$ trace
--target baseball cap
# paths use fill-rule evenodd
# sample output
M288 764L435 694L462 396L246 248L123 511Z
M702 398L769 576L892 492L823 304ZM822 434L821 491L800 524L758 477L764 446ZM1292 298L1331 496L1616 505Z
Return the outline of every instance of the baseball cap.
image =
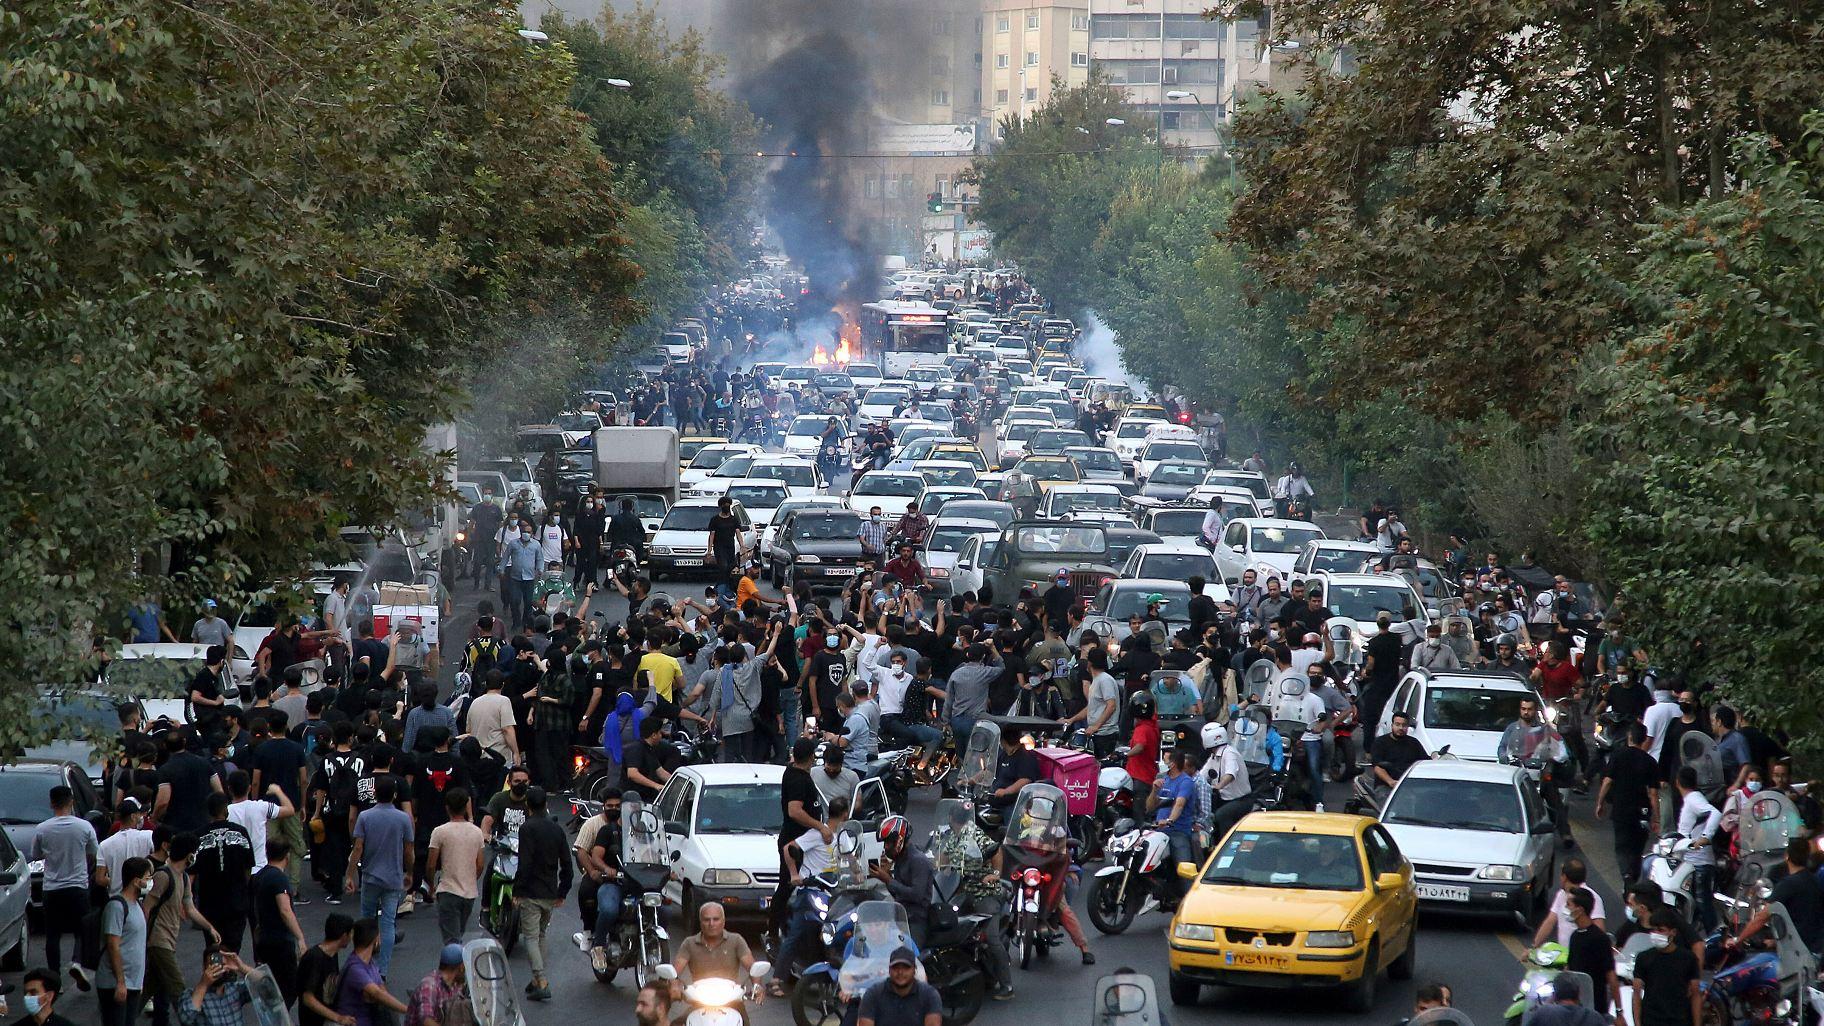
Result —
M910 947L902 945L893 951L889 960L889 967L904 965L916 967L918 960Z
M205 608L217 608L217 602L212 598L207 598L202 601Z
M1166 602L1165 597L1160 593L1151 593L1146 596L1145 601L1149 604L1162 604Z
M1069 576L1069 570L1064 568L1060 568L1055 575L1057 580L1068 580Z
M460 944L452 942L444 946L440 954L439 961L440 966L453 966L463 964L463 949Z

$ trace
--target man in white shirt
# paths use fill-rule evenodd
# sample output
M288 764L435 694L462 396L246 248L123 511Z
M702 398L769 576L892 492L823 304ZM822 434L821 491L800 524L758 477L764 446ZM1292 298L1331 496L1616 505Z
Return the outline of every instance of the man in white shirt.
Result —
M509 767L520 763L519 747L516 735L514 714L511 700L500 693L505 681L500 670L488 670L486 681L487 693L470 702L466 715L466 729L482 746L502 758Z
M1650 740L1649 754L1657 761L1661 758L1661 753L1670 723L1680 718L1681 713L1675 693L1670 690L1660 689L1653 692L1654 703L1643 714L1643 722Z
M1213 549L1219 542L1225 523L1223 515L1223 503L1221 497L1211 497L1210 508L1203 518L1200 531L1201 538L1206 545Z
M1230 745L1226 727L1216 723L1205 723L1201 735L1207 754L1206 762L1196 777L1200 811L1199 826L1210 834L1208 841L1212 843L1220 838L1214 836L1215 818L1219 810L1228 803L1248 796L1252 791L1246 765L1239 752Z
M1683 765L1678 771L1675 782L1680 799L1677 827L1679 834L1691 842L1684 861L1696 868L1692 883L1694 893L1700 895L1713 894L1716 859L1712 844L1721 820L1721 813L1698 788L1695 768ZM1715 927L1715 911L1712 901L1694 901L1694 923L1703 934Z
M1384 553L1390 553L1396 550L1399 541L1407 536L1407 529L1400 520L1397 510L1389 509L1385 517L1377 525L1375 541L1377 550Z
M121 894L122 884L121 868L129 858L148 858L153 848L152 830L144 829L144 814L139 802L131 797L124 797L119 803L117 809L118 829L98 845L97 861L104 870L110 895Z
M1301 718L1306 725L1300 739L1304 761L1313 795L1318 799L1314 811L1320 812L1325 811L1321 799L1325 777L1323 772L1324 754L1324 734L1331 724L1325 700L1313 690L1307 689L1301 700Z
M1312 665L1323 661L1324 651L1320 634L1307 632L1303 635L1301 646L1291 652L1291 671L1303 676L1306 670Z
M228 810L228 818L246 831L253 844L254 873L264 868L267 861L266 855L267 823L295 815L295 809L277 783L268 786L265 796L258 798L249 797L251 779L247 771L237 770L229 775L229 790L232 800Z

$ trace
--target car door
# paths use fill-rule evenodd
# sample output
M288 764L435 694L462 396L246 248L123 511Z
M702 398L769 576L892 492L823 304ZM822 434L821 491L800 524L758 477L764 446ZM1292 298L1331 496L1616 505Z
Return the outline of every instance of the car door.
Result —
M1239 583L1242 572L1247 564L1244 551L1246 531L1245 525L1233 522L1224 529L1221 543L1216 549L1215 553L1224 581L1232 586Z
M691 839L689 812L693 805L694 779L680 773L673 776L662 790L654 806L665 835L665 846L669 855L678 867L678 873L665 885L665 893L674 901L682 902L682 879L693 878L701 880L703 870L707 868L695 842Z
M1536 881L1550 873L1555 852L1556 836L1553 831L1540 831L1537 826L1551 819L1550 812L1531 777L1523 777L1519 784L1524 812L1524 856L1528 871L1528 883ZM1547 889L1557 881L1549 879L1546 884Z
M1381 935L1380 960L1382 965L1390 963L1413 942L1413 935L1416 925L1416 893L1413 887L1410 867L1390 834L1378 823L1371 823L1363 830L1362 839L1371 875L1370 888L1373 893L1371 917ZM1380 876L1388 873L1398 874L1402 879L1399 887L1379 888L1374 885Z
M882 820L893 813L883 781L876 777L871 777L857 783L852 797L850 819L860 824L863 830L862 855L869 859L879 859L885 849L878 838L878 828Z
M979 565L979 557L981 545L981 536L977 535L967 539L959 550L958 559L951 573L952 593L959 596L965 592L978 591L981 584L981 573Z
M5 833L0 831L0 954L7 954L6 945L15 937L21 946L17 956L23 958L26 954L27 930L24 924L30 900L31 876L27 862Z

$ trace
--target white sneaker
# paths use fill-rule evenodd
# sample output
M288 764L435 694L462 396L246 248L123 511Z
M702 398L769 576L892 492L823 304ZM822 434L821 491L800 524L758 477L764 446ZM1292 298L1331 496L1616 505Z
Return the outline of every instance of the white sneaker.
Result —
M401 917L411 915L415 909L416 899L415 895L408 891L401 900L396 910L396 915Z
M578 931L572 935L572 940L576 947L582 952L589 953L590 947L590 940L589 935L582 931Z
M1324 803L1320 802L1315 804L1314 812L1323 813L1325 809Z

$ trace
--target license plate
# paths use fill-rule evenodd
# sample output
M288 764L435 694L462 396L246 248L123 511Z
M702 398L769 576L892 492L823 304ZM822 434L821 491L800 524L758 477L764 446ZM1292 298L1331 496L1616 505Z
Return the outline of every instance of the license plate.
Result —
M1415 884L1416 895L1419 899L1466 902L1470 899L1470 889L1465 886L1454 886L1420 882Z
M1224 952L1224 965L1241 968L1272 968L1277 969L1286 967L1289 963L1287 956L1249 949L1240 951L1230 950Z

